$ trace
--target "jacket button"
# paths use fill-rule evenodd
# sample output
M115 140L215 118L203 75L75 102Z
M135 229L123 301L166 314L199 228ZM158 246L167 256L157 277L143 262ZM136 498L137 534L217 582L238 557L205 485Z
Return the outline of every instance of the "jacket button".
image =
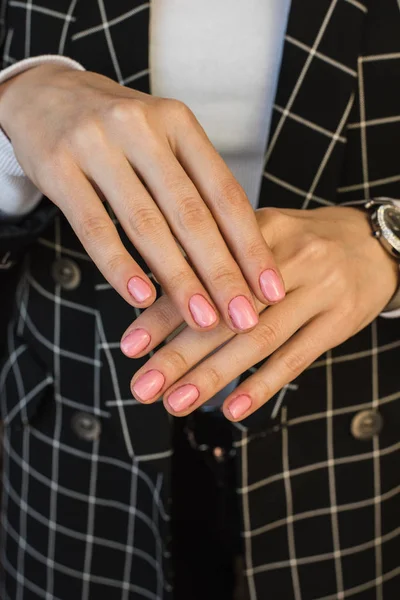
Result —
M379 412L372 410L364 410L356 414L353 418L351 424L351 432L354 438L360 440L370 440L381 432L383 425L383 419Z
M98 418L93 415L89 413L82 412L78 412L73 415L71 423L72 429L77 436L81 439L85 441L95 441L99 439L101 432L101 424Z
M76 289L79 285L81 280L81 272L77 264L73 261L69 259L62 258L54 262L52 266L52 275L55 282L60 285L63 289L68 290L72 290Z

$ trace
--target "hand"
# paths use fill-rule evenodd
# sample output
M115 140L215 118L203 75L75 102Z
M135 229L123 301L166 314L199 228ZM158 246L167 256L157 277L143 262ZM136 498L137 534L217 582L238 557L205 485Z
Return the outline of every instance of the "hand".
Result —
M258 321L251 291L262 303L275 302L284 296L283 284L270 251L261 234L248 199L222 159L213 147L192 112L182 102L154 97L121 86L109 79L95 73L75 71L60 65L42 65L17 76L5 85L0 96L0 122L10 139L22 168L35 185L62 210L85 248L104 276L126 301L143 309L155 300L155 289L143 271L125 249L100 199L108 201L124 230L177 308L187 324L195 329L210 329L219 323L216 306L228 327L237 332L252 329ZM176 239L188 256L190 264L185 260Z
M208 333L195 332L186 327L154 355L135 375L132 381L132 392L138 400L151 402L163 395L166 409L175 416L185 415L197 408L239 375L269 356L268 361L234 391L224 402L224 415L235 422L255 411L283 387L295 378L324 352L343 342L369 324L385 307L398 285L398 266L372 235L367 216L361 211L353 208L333 207L305 211L266 209L257 210L257 217L262 233L272 249L286 283L287 295L281 303L265 308L259 302L257 308L261 313L258 327L241 336L236 336L223 325ZM121 346L127 355L133 356L134 340L148 335L151 340L145 351L150 351L179 326L180 318L168 299L162 298L135 321L125 334Z

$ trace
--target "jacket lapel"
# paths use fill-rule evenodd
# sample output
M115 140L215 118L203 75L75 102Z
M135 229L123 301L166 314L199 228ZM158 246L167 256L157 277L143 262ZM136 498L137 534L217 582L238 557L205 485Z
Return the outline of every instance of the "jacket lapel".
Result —
M358 76L358 58L363 28L367 10L362 2L346 0L292 0L292 4L285 41L282 65L275 103L270 137L265 157L266 165L260 197L260 206L282 206L296 208L310 208L335 202L337 188L339 184L346 145L346 125L354 105Z

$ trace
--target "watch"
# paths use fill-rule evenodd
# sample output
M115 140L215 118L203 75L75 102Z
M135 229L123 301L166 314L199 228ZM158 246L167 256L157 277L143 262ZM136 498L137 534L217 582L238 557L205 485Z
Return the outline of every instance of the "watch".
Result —
M398 206L393 199L382 197L374 199L344 203L340 206L345 206L364 209L368 214L372 230L372 234L381 244L388 253L400 264L400 201ZM386 312L400 308L400 285L391 300L384 310Z

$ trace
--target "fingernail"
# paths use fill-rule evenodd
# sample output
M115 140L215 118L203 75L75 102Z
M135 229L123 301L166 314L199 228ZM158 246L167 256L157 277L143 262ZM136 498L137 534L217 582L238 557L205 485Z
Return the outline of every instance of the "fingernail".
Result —
M285 290L281 281L275 271L271 269L267 269L261 273L259 280L262 292L267 300L271 302L276 302L283 299L285 295Z
M137 302L144 302L152 295L152 291L150 287L144 280L137 276L131 278L128 282L127 286L129 292Z
M238 296L231 301L228 308L229 315L235 327L241 330L246 330L251 328L258 324L258 317L250 303L244 296Z
M216 312L214 310L207 300L200 294L195 294L190 298L189 303L189 308L193 318L196 323L201 327L207 327L211 325L216 322L217 318Z
M186 384L177 389L168 396L167 402L174 412L179 412L184 410L191 406L198 398L200 394L196 386L190 384Z
M138 378L138 379L133 386L133 390L136 396L141 400L145 401L149 400L158 394L164 385L165 379L162 373L156 370L151 370L146 373Z
M249 396L245 395L239 395L233 400L228 404L228 409L234 419L238 419L239 418L248 411L251 406L252 402Z
M146 330L142 329L136 329L130 333L125 336L122 340L120 346L123 353L130 357L132 357L141 352L150 344L151 338L149 334Z

